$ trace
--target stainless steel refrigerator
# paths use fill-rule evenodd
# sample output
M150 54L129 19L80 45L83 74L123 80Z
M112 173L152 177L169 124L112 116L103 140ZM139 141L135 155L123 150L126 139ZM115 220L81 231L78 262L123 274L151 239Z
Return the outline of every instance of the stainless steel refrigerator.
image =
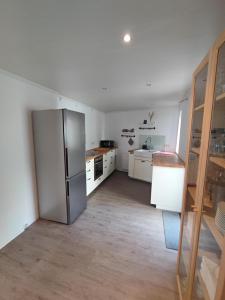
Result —
M60 222L67 224L73 223L86 207L87 203L86 192L85 152L85 118L84 114L64 109L59 110L34 111L32 114L36 165L37 183L38 188L39 208L40 217L44 219Z

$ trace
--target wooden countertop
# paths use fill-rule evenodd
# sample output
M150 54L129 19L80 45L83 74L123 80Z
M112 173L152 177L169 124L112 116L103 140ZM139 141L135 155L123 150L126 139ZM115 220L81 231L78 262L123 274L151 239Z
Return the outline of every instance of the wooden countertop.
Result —
M86 161L89 160L96 158L97 156L105 154L112 150L116 149L115 147L113 148L104 148L98 147L100 148L95 148L90 150L86 152L87 153L86 156ZM88 152L91 151L95 151L96 153L97 154L89 155L88 156Z
M155 152L157 153L153 153L153 158L152 162L153 166L169 167L178 168L184 168L184 163L181 159L176 153L160 152Z

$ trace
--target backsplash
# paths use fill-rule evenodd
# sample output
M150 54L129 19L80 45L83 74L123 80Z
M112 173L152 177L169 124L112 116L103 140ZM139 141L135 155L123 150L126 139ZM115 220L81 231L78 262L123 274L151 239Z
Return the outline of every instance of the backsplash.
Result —
M158 151L164 151L165 149L165 145L166 141L165 136L161 135L140 135L139 138L139 144L141 149L143 144L147 146L147 149L150 149Z

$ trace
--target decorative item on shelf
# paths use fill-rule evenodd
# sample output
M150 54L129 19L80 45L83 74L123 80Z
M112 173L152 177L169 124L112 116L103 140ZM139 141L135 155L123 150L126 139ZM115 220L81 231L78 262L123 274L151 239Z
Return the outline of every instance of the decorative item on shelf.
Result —
M134 138L135 138L135 135L121 134L121 137Z
M132 138L131 137L128 141L128 143L131 147L134 143L134 142Z
M134 128L130 129L122 129L122 132L125 133L134 133L135 129L134 131Z
M139 127L139 130L155 130L156 128L154 120L153 122L152 120L154 116L154 112L150 112L148 113L149 123L148 122L145 118L143 122Z

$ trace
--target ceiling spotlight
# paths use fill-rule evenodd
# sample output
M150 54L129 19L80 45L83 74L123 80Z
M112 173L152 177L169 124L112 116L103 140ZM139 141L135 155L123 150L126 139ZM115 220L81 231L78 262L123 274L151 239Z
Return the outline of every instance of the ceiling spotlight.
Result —
M146 85L147 87L151 87L152 86L151 82L147 82Z
M123 41L126 43L130 43L131 39L131 35L128 33L126 33L123 38Z

